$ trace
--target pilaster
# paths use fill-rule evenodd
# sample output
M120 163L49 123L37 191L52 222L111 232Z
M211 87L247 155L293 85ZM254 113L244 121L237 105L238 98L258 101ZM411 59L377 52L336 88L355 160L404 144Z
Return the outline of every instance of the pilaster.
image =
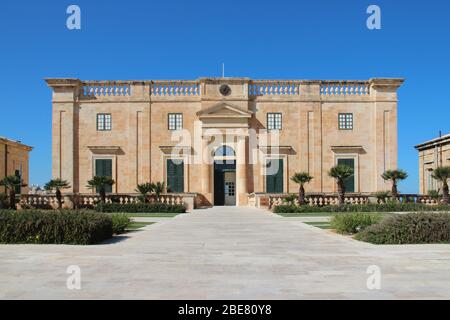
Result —
M52 128L52 172L53 178L60 178L69 182L71 187L67 192L79 192L78 169L78 104L78 98L80 93L81 83L79 79L46 79L47 84L53 89Z

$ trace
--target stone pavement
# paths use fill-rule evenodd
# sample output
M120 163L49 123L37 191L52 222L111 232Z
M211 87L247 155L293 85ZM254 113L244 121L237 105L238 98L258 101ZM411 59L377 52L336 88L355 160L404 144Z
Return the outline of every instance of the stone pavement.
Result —
M284 218L254 208L213 208L175 217L171 219L161 219L157 223L108 243L94 246L68 246L0 245L0 299L198 299L414 299L450 299L450 245L384 246L376 246L360 242L306 225L296 219ZM67 290L67 266L76 265L81 268L81 290ZM381 271L381 290L367 290L367 267L377 265Z

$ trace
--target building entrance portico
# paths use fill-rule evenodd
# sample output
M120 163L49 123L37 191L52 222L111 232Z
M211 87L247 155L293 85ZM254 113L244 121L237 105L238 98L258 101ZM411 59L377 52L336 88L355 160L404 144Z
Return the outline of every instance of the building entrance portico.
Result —
M201 122L203 144L202 175L204 195L211 204L217 206L240 206L247 205L248 201L247 174L247 143L249 135L249 120L252 116L252 112L226 102L220 102L210 107L205 109L196 114Z

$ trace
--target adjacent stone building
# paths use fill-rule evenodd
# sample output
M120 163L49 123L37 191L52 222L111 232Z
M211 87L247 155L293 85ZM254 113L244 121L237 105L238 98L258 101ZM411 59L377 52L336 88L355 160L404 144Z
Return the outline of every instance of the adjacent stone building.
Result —
M246 78L202 78L195 81L84 81L77 79L46 79L53 92L53 176L69 180L75 193L90 193L85 184L94 175L110 175L117 182L109 191L115 193L134 193L137 184L149 181L165 181L171 193L196 193L203 204L214 205L247 205L254 194L295 193L299 187L289 179L295 172L307 171L315 178L307 187L308 192L327 193L336 192L335 182L326 174L331 167L342 162L355 168L355 175L346 182L348 192L369 193L390 188L380 176L385 170L397 168L397 90L403 84L403 79L373 79L365 81L253 80Z
M419 153L419 171L420 193L424 195L428 194L429 191L433 190L437 191L442 187L432 176L433 171L438 167L446 166L450 166L450 134L448 134L415 146Z
M0 180L7 176L15 175L19 176L23 179L24 183L28 185L29 181L29 153L32 149L32 147L23 144L19 141L11 140L0 136ZM26 193L28 189L25 186L20 192ZM5 192L4 187L0 187L0 192Z

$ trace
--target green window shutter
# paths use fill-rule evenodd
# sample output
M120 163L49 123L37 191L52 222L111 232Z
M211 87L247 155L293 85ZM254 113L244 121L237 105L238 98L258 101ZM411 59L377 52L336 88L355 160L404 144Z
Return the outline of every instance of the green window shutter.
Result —
M96 167L95 176L102 176L103 174L103 160L96 160Z
M177 192L182 193L184 192L184 162L181 163L177 165L177 175L176 188Z
M168 159L167 162L167 191L169 192L173 192L174 180L174 164L172 160Z
M266 175L266 192L269 193L273 193L274 191L275 185L273 177L275 176L267 174ZM271 160L267 160L269 161L266 161L266 170L267 170L272 166L272 162Z
M96 166L95 175L98 176L103 176L112 177L112 160L110 159L98 159L97 158L95 168ZM106 190L107 193L112 193L112 186L106 186L105 190Z
M184 191L184 162L180 160L174 161L172 159L168 159L167 162L167 181L168 191L174 193L183 193Z
M276 188L275 186L276 193L283 193L284 191L284 161L281 159L279 159L278 162L278 171L275 176Z
M355 192L355 175L352 175L352 176L344 180L345 191L348 192L352 193ZM353 159L338 159L338 165L346 165L354 169L355 171L355 160Z
M284 191L284 180L283 167L284 163L283 159L273 159L267 161L266 166L268 168L275 168L276 164L277 161L278 163L278 170L272 174L270 175L266 175L266 192L269 193L283 193Z

